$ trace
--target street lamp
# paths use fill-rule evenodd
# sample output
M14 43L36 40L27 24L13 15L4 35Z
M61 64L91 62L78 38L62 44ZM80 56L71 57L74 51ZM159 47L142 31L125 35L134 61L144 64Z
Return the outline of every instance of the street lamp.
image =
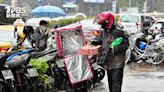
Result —
M144 13L148 12L147 11L147 0L144 0Z

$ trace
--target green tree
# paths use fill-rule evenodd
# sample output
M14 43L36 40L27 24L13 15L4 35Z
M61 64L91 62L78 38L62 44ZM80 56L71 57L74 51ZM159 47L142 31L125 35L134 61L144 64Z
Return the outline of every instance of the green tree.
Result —
M4 0L0 0L0 4L3 4L4 2Z
M117 12L119 12L119 9L122 8L127 8L128 6L128 0L117 0Z
M117 0L117 6L118 10L119 8L123 8L128 7L128 0Z

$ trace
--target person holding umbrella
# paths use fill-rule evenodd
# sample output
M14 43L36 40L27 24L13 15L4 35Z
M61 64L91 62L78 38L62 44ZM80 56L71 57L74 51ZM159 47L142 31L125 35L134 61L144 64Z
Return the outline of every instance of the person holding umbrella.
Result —
M49 35L50 29L48 29L48 22L44 20L41 20L39 24L39 28L38 26L34 31L33 36L34 41L33 39L33 46L36 46L40 52L41 51L42 51L46 49L47 45L48 33Z

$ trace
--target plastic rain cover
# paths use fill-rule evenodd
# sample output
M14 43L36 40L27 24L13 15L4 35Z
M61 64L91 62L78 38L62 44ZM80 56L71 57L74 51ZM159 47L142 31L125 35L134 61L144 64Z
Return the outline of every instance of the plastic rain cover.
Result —
M71 56L69 56L64 59L65 60L64 62L66 66L68 75L69 75L69 79L72 84L78 83L83 81L88 80L94 77L93 76L93 75L90 64L89 63L87 56L75 55Z
M83 44L82 34L80 30L72 30L74 31L70 30L72 31L65 31L60 33L61 35L62 50L62 52L64 56L67 55L77 52L80 47L84 45Z

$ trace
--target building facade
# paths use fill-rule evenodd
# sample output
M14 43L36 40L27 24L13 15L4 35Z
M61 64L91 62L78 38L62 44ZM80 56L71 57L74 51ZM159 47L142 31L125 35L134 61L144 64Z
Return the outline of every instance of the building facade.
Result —
M113 10L111 9L112 7L111 0L104 0L104 3L88 2L83 2L87 0L75 0L77 5L76 9L74 6L74 8L70 7L71 8L67 7L63 7L63 1L74 1L72 0L17 0L17 4L16 5L20 7L22 7L25 5L22 3L26 3L29 4L32 9L39 6L40 5L39 1L41 1L42 5L52 5L62 8L67 12L69 13L73 13L78 12L83 13L87 15L92 16L97 14L103 11ZM13 1L9 0L5 0L5 4L11 5L11 2ZM95 0L91 0L89 1L93 1Z

